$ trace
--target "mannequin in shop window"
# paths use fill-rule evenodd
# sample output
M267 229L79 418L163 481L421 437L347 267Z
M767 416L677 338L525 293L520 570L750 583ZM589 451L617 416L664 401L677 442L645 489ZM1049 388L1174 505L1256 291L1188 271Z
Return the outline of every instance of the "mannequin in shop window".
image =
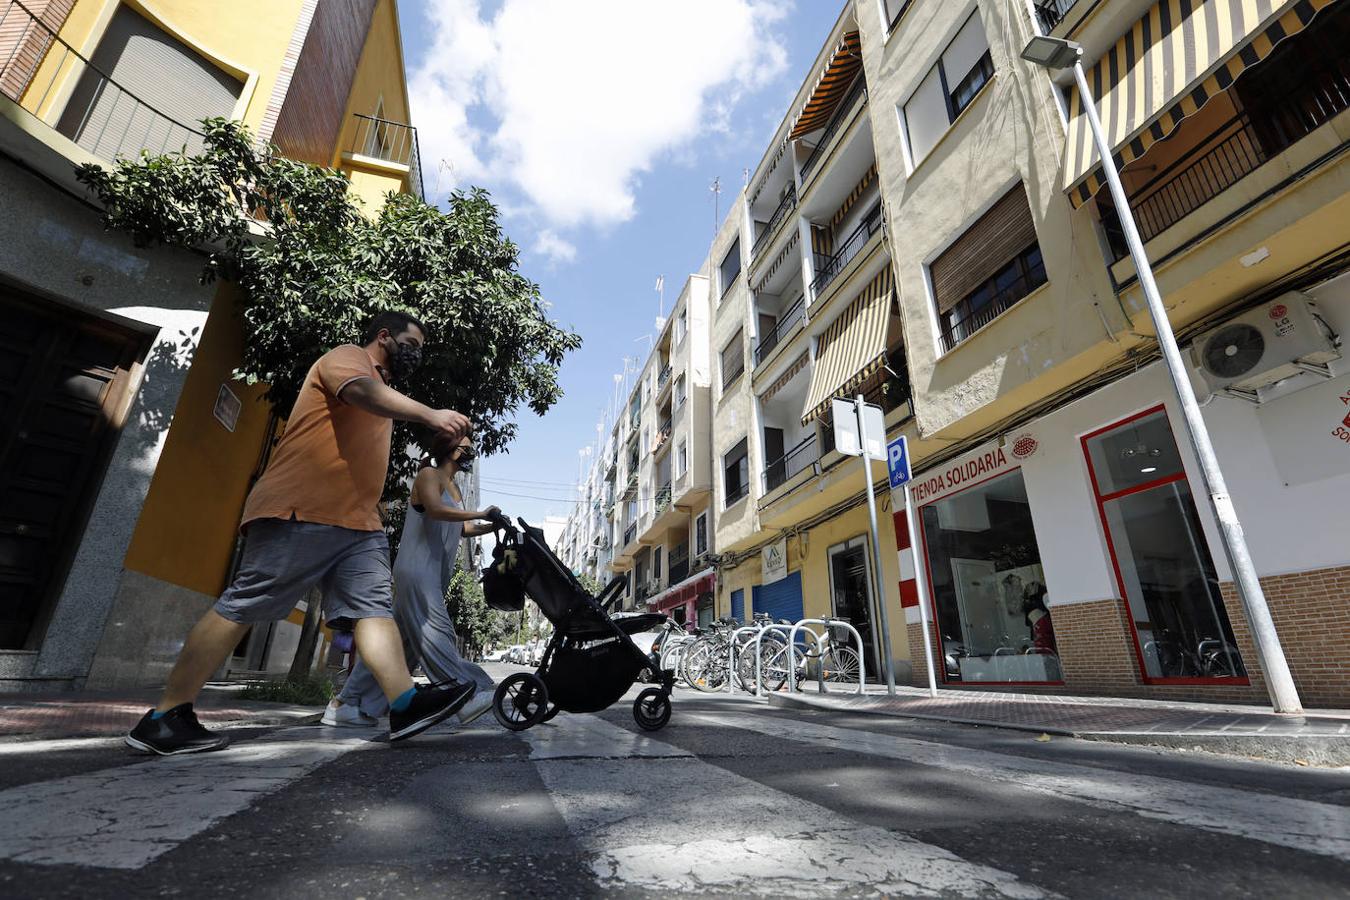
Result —
M1050 655L1058 655L1051 618L1044 600L1047 590L1043 584L1034 581L1025 585L1023 592L1023 610L1026 622L1031 632L1031 644L1029 649L1033 652Z

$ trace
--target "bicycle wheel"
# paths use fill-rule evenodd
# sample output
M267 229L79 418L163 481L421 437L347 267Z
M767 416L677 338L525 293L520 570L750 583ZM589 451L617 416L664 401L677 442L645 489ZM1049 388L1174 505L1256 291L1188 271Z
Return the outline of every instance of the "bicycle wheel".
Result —
M761 645L760 655L761 688L768 692L775 692L783 689L788 680L788 644L784 639ZM800 667L801 655L796 655L795 660Z
M833 646L826 651L821 660L822 678L828 684L843 684L856 685L859 679L860 667L860 661L857 651L847 647Z
M703 692L712 693L719 691L725 686L726 670L726 663L719 653L717 643L709 640L698 640L686 654L686 671L688 680L693 687Z

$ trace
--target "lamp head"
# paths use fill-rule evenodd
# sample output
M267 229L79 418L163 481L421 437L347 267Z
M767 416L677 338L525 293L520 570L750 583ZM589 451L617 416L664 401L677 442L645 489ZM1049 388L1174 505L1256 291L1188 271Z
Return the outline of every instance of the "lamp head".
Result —
M1064 39L1045 36L1036 36L1031 39L1021 53L1022 58L1041 66L1056 70L1071 68L1083 55L1083 48L1075 42Z

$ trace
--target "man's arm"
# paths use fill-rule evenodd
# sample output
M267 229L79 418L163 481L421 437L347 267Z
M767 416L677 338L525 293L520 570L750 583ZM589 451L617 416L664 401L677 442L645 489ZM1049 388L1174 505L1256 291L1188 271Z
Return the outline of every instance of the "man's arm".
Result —
M448 433L452 438L458 438L469 431L471 424L469 419L456 411L445 409L435 410L391 388L372 377L364 377L351 380L337 393L341 400L375 415L422 425L435 430Z

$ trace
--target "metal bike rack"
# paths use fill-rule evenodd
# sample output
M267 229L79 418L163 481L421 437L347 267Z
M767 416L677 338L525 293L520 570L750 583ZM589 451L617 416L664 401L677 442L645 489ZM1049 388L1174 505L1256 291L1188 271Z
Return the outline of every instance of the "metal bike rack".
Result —
M762 638L765 633L772 630L780 630L790 634L792 626L776 623L770 623L763 626L754 639L754 648L756 664L755 683L757 697L763 683L762 674L762 661L760 650Z
M789 635L788 654L788 687L790 694L796 691L795 661L795 636L799 630L805 630L815 638L817 647L823 661L822 637L813 631L804 628L808 625L819 624L827 627L834 625L846 627L856 639L859 663L859 679L857 694L863 696L865 681L865 660L863 643L860 633L849 623L839 619L822 619L811 618L800 620L793 626ZM823 689L823 673L817 678Z
M766 626L762 624L754 624L746 626L742 626L732 631L728 651L728 693L735 694L736 661L737 639L742 633L758 633L763 631Z

